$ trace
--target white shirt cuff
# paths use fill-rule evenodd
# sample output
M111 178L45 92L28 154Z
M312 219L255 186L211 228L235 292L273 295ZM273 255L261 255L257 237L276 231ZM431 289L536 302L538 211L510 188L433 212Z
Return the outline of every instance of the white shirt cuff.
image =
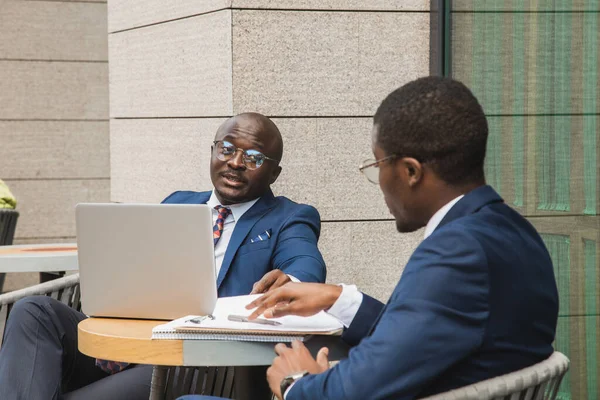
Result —
M329 310L325 311L340 321L345 327L349 327L357 313L363 300L363 294L357 289L356 285L350 285L340 284L342 287L342 293Z
M291 281L297 283L301 281L295 277L291 275L287 274L288 278L289 277Z
M295 384L298 381L294 381L287 389L283 395L283 399L286 400L287 395L291 389ZM272 397L275 398L275 396Z

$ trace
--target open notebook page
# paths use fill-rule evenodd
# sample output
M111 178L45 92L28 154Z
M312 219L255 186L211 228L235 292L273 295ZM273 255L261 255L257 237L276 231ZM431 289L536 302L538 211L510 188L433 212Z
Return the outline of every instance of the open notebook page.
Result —
M251 322L244 322L230 321L227 316L231 315L248 316L252 313L252 310L247 310L245 306L262 295L248 295L241 296L218 298L213 314L214 319L205 318L199 323L195 323L191 321L196 316L187 316L168 323L168 327L180 331L224 330L262 332L281 332L300 333L304 332L312 334L322 333L327 334L340 333L343 328L343 324L335 318L323 312L310 317L288 316L270 319L281 323L281 325L268 325Z

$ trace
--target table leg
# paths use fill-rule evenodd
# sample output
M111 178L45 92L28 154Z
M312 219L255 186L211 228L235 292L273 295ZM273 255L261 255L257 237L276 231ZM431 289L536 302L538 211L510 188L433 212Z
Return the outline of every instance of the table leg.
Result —
M254 366L252 367L235 367L234 378L234 382L235 400L271 400L272 395L266 379L266 374L267 366Z
M39 273L39 277L40 283L42 283L57 279L66 275L64 271L59 271L57 272L41 272Z
M165 400L165 392L166 388L167 378L169 367L161 366L154 366L153 369L151 384L151 389L150 393L149 400Z

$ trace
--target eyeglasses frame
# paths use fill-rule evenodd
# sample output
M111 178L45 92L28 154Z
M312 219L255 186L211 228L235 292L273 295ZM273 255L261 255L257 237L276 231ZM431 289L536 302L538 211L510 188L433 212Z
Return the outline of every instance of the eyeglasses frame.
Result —
M375 184L379 184L379 182L374 182L370 179L369 179L367 175L364 171L366 169L374 167L379 167L380 164L386 161L388 161L394 159L399 158L399 156L395 154L390 155L377 160L371 163L366 165L362 165L362 163L359 167L359 170L365 177L369 182Z
M233 146L234 145L230 142L223 140L214 140L211 146L211 150L214 154L214 151L216 147L219 142L222 143L226 142L231 144L234 148L234 151L229 160L235 157L235 155L238 151L242 151L243 156L249 156L247 152L247 150ZM255 151L263 156L265 160L269 160L274 161L278 163L281 161L267 156L257 150L252 149L248 149ZM248 169L255 170L259 169L263 164L262 164L257 167L253 169L247 166L245 162L244 163L244 164ZM220 160L223 161L229 161L227 160Z

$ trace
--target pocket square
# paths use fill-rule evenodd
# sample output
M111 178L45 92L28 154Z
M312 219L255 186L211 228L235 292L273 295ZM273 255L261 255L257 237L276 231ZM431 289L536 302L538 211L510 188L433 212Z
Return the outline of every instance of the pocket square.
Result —
M271 236L271 229L269 229L260 234L250 240L250 243L253 243L261 241L269 240Z

